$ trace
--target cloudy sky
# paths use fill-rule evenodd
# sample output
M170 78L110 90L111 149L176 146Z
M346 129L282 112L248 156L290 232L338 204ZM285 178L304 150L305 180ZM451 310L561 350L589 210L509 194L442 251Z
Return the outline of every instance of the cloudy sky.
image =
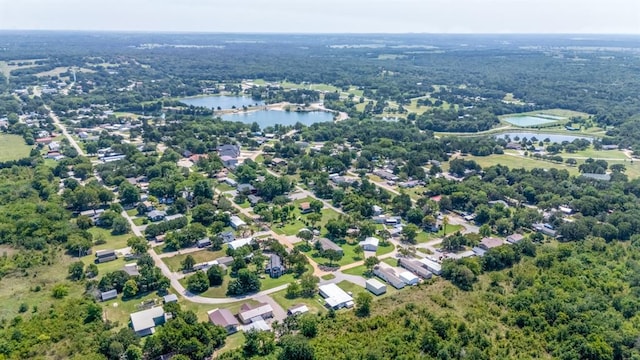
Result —
M0 0L0 29L116 30L154 31L241 32L293 32L313 33L358 32L405 33L409 32L446 33L615 33L640 34L640 0L318 0L83 0Z

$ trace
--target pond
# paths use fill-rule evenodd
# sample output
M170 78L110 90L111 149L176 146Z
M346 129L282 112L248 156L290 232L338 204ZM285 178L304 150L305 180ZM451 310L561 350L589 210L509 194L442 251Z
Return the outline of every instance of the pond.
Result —
M235 105L235 108L241 108L244 106L250 106L263 105L263 102L254 100L249 97L239 96L206 96L202 97L192 97L179 99L179 101L187 105L211 108L216 110L219 106L222 109L232 109Z
M503 120L511 124L516 126L527 127L543 125L554 123L558 120L556 119L552 119L535 116L514 116L510 117L503 118Z
M332 113L323 111L303 112L289 112L277 110L260 110L258 111L242 112L234 114L228 114L222 115L222 119L228 121L239 121L245 123L251 124L255 121L262 129L278 124L287 126L294 125L299 122L308 126L315 123L332 121L334 117Z
M557 134L526 132L510 132L506 133L503 133L496 135L496 138L504 138L509 137L513 141L515 141L515 137L519 137L521 139L525 138L530 139L534 137L539 141L543 141L544 139L549 138L551 142L561 143L564 141L570 142L576 139L585 139L591 141L595 139L587 136L563 135L564 134Z

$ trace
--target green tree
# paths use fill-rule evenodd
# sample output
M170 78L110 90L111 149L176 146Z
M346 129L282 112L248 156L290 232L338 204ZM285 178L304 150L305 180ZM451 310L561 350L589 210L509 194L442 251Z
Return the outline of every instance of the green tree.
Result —
M294 299L300 296L302 289L299 283L294 281L288 285L286 292L286 297L289 299Z
M278 360L312 360L315 358L314 354L314 350L305 337L298 335L284 335L280 340L279 345L282 349L282 351L279 355Z
M341 260L343 256L343 253L339 251L331 249L330 249L323 252L323 257L327 258L329 261L329 267L333 266L333 262L337 262Z
M359 245L354 248L354 252L357 258L361 258L363 253L364 253L364 250L361 245L360 247Z
M181 263L182 269L184 272L192 271L194 266L196 263L196 262L192 255L188 254L185 258Z
M479 229L479 234L484 237L489 237L491 234L491 227L487 224L483 224Z
M207 276L209 280L209 285L212 286L218 286L222 285L224 279L225 271L221 266L217 265L212 265L207 271Z
M319 283L320 279L316 276L309 273L300 276L301 295L304 297L313 297L317 292L317 287Z
M377 257L373 256L374 257L369 257L365 259L364 264L367 269L367 271L370 275L373 271L374 267L380 263L380 261Z
M261 284L257 274L246 269L242 269L238 271L237 278L231 281L228 286L227 295L235 296L250 293L257 292L260 288Z
M367 292L362 292L357 295L355 300L356 304L356 314L361 317L369 316L371 308L372 296Z
M130 237L127 241L127 246L129 246L134 254L140 255L147 252L147 251L150 247L150 246L147 240L142 237Z
M53 287L52 292L52 296L57 299L59 299L63 298L69 294L69 287L64 284L57 284Z
M140 200L140 196L138 188L131 184L127 182L123 182L120 186L119 190L120 196L120 200L123 205L133 205Z
M206 274L202 271L198 271L193 275L189 276L187 280L187 289L191 292L196 293L200 293L206 291L209 287L209 280Z
M111 229L111 233L114 235L120 235L128 233L130 229L130 225L128 221L123 217L119 216L114 219Z
M123 297L125 298L129 298L133 297L137 294L139 290L136 282L134 279L130 279L125 282L123 289Z
M324 205L322 201L316 200L312 200L309 204L310 207L314 213L321 213L321 211Z
M125 356L126 360L141 360L143 359L143 355L142 350L141 348L135 345L130 345L125 352Z
M411 244L415 244L416 240L417 234L419 230L417 226L413 224L407 224L407 225L403 227L401 232L403 241Z
M85 276L88 278L95 278L99 273L99 271L97 265L93 263L89 263L91 264L88 264L85 270Z
M82 279L84 276L84 263L81 261L76 261L69 265L68 271L70 279L75 280L77 281Z
M86 230L92 227L93 225L93 221L87 216L81 215L76 219L76 223L78 227L82 230Z
M243 352L246 357L261 356L265 356L270 354L274 351L276 346L275 341L275 336L273 332L267 331L263 331L252 330L244 332L245 339L245 343L243 347Z

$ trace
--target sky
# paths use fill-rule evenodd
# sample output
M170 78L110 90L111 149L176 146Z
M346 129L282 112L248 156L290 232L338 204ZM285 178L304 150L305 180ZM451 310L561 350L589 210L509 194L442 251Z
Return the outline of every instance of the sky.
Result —
M640 0L318 0L98 0L0 0L0 30L76 30L194 32L359 33L539 33L640 34Z

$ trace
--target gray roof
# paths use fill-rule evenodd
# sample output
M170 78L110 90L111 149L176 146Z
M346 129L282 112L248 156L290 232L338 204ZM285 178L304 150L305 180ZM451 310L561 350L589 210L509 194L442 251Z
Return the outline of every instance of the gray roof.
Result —
M117 296L117 290L113 289L113 290L106 291L101 293L101 300L104 301L118 297Z
M137 332L146 330L152 328L156 326L156 319L164 318L164 309L161 307L153 307L153 308L137 312L130 314L131 321L133 330Z
M609 174L603 174L587 173L583 173L582 172L581 177L593 179L603 181L610 181L611 179L611 175Z
M272 254L270 257L269 263L269 267L270 269L282 267L282 262L280 256L279 256L276 254Z
M169 295L165 295L163 298L164 303L177 302L178 300L178 299L177 295L173 294L167 294Z
M341 252L343 251L341 247L337 244L330 240L326 238L318 238L318 240L317 240L321 245L323 250L333 250Z

